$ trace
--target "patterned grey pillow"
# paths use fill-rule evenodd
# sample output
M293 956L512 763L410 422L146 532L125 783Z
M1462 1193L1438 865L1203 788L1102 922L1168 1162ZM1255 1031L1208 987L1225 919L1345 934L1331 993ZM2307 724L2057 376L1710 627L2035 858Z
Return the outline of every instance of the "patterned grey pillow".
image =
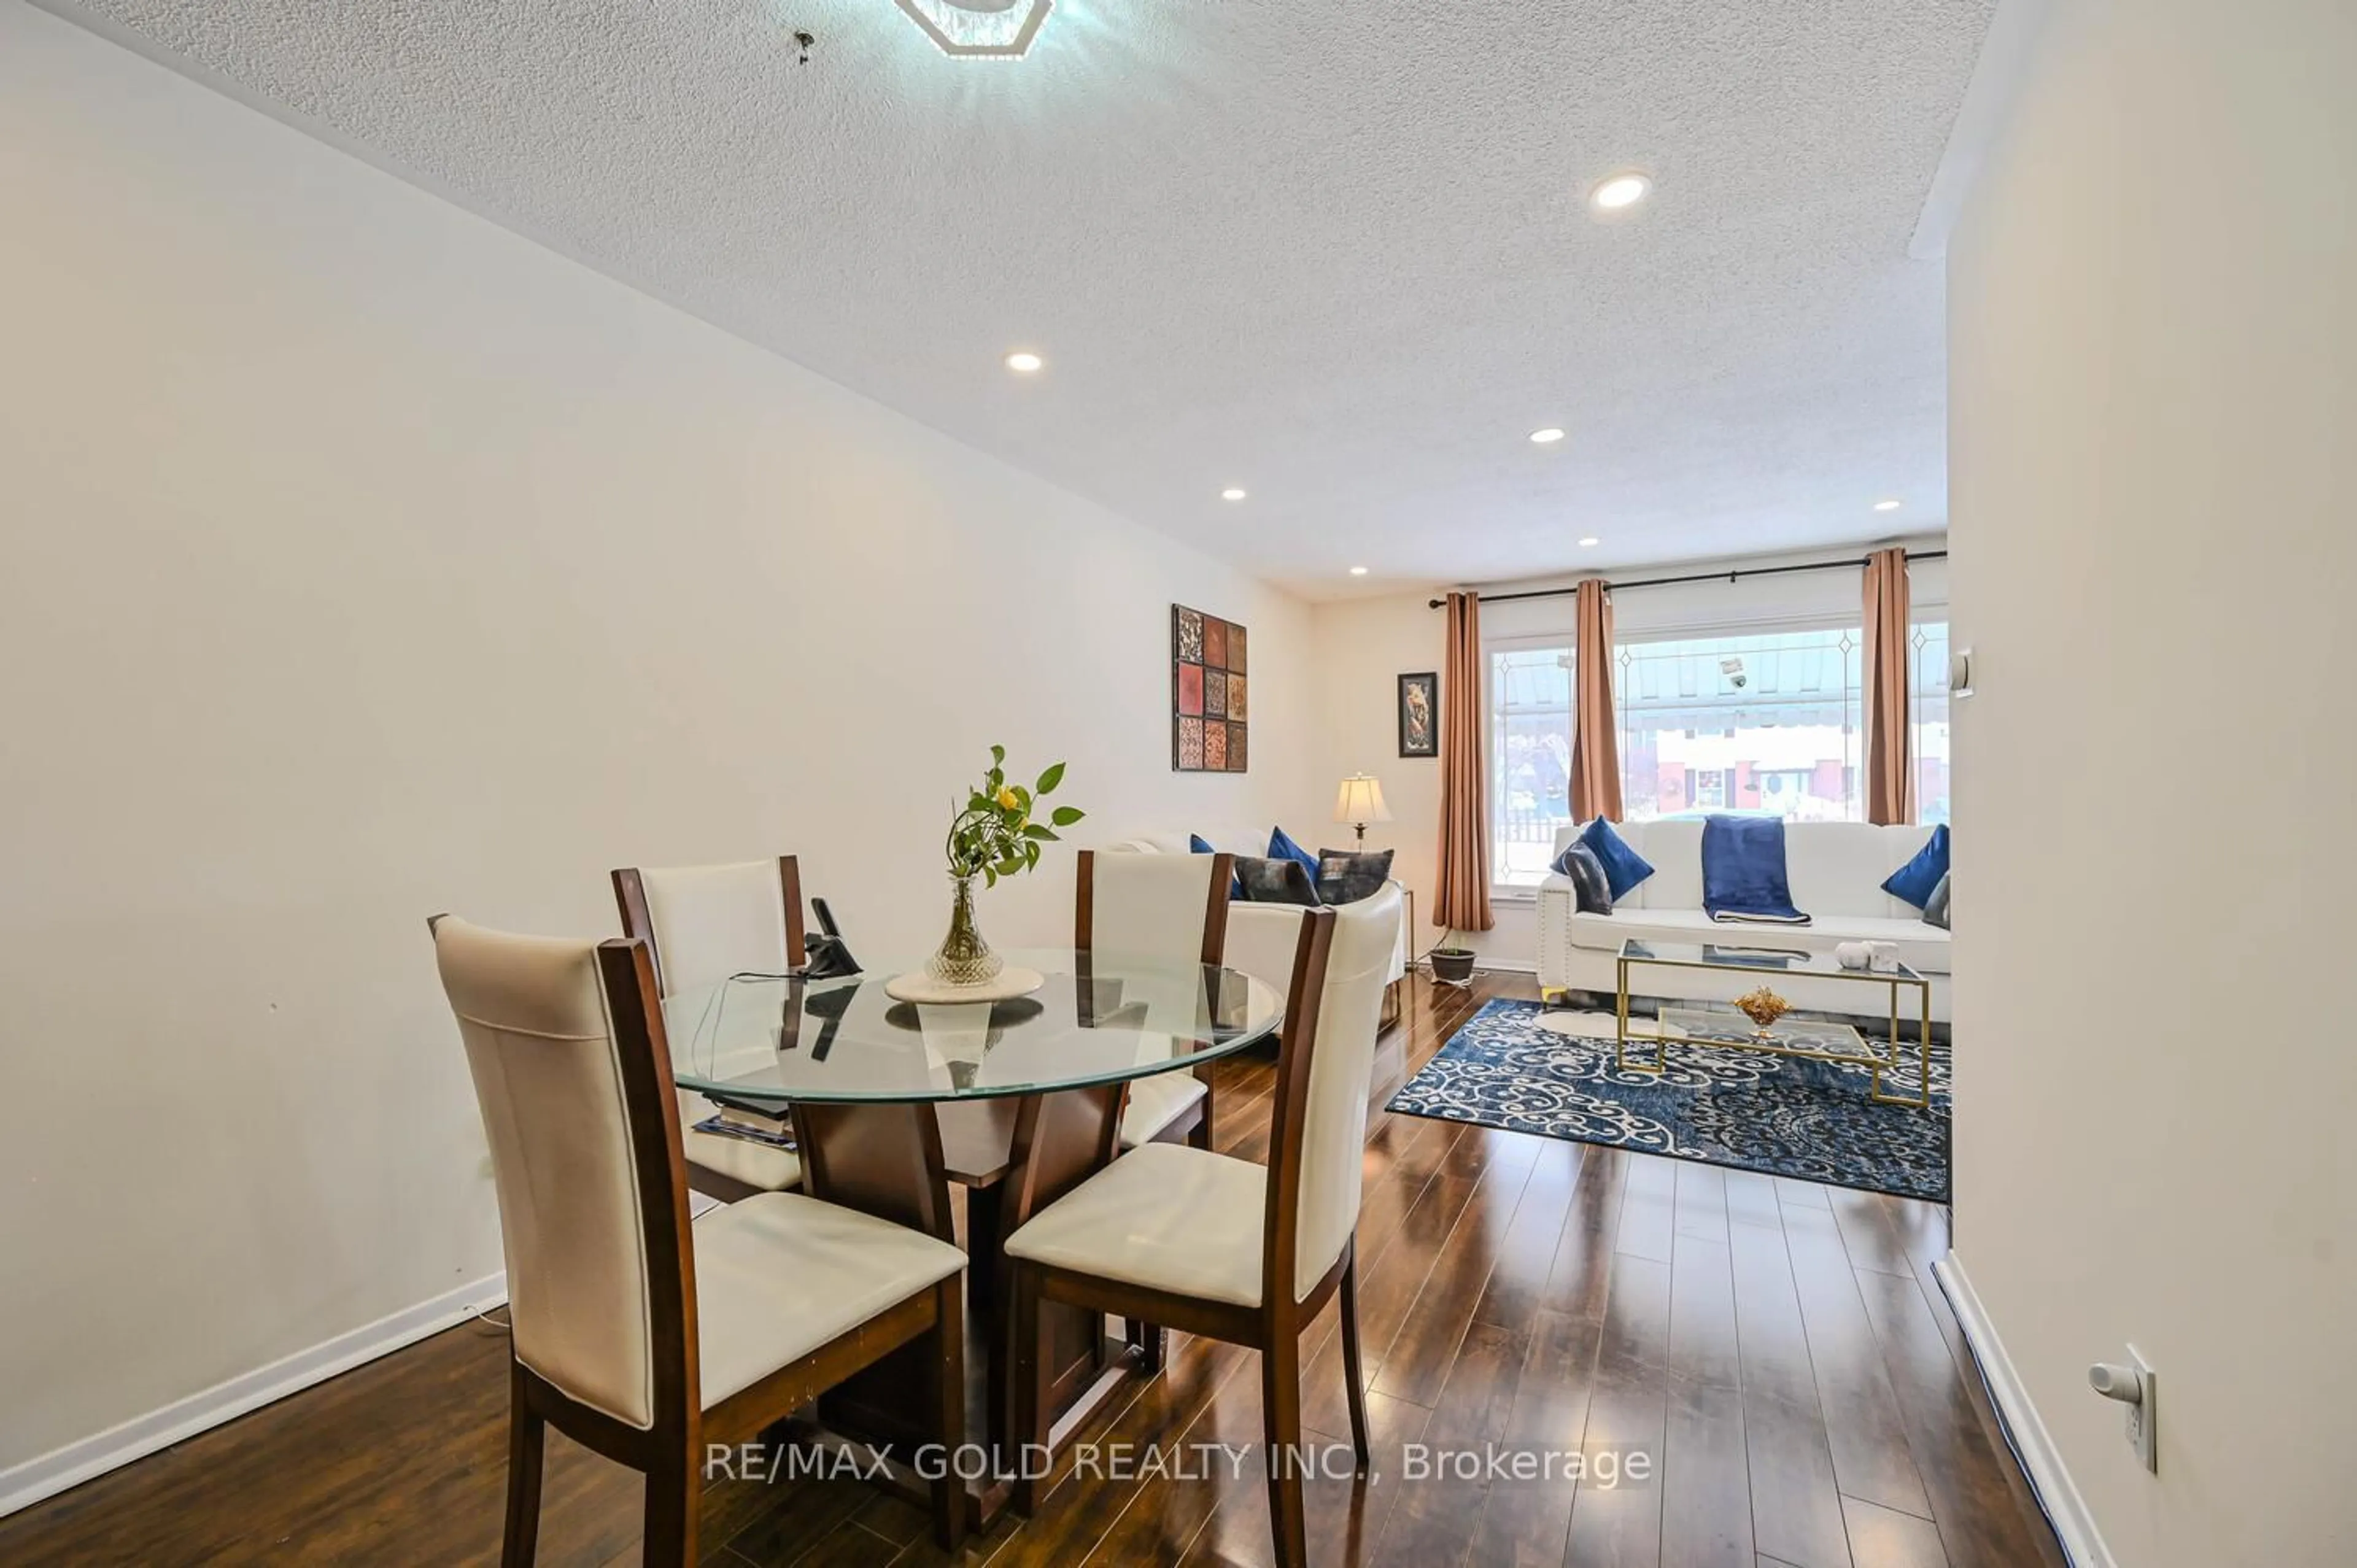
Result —
M1318 853L1318 869L1316 886L1319 900L1328 905L1340 905L1366 899L1380 890L1388 878L1394 851L1387 849L1378 852L1344 852L1322 848Z
M1943 929L1950 929L1950 903L1952 872L1943 874L1922 910L1921 918L1925 923Z
M1613 908L1609 878L1600 859L1587 844L1575 839L1555 861L1553 870L1566 876L1573 882L1577 912L1610 914Z
M1233 861L1234 875L1244 901L1316 907L1321 902L1304 865L1288 857L1239 857Z

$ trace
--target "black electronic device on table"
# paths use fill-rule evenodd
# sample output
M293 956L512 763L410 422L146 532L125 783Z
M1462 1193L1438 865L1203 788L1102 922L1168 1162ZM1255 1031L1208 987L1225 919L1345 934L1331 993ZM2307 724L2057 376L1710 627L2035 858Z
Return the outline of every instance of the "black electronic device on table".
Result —
M825 898L813 897L812 908L821 929L820 933L806 937L804 978L811 980L833 979L860 973L860 966L843 940Z

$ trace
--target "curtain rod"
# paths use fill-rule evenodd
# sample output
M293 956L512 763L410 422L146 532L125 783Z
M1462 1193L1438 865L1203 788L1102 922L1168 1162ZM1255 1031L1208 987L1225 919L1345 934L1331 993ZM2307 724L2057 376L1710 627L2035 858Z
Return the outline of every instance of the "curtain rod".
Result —
M1869 564L1867 557L1847 560L1750 568L1624 582L1605 582L1611 591L1700 583L1735 582L1742 578L1835 569L1861 569ZM1576 585L1565 587L1478 596L1483 605L1576 595ZM1947 550L1909 553L1906 559L1910 562L1946 559ZM1430 608L1443 608L1447 600L1436 597L1427 601Z

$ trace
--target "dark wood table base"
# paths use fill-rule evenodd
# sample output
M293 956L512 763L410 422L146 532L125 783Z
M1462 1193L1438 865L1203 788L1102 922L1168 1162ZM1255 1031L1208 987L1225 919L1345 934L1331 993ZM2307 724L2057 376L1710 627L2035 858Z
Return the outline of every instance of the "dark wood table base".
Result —
M804 1188L811 1196L902 1224L925 1229L924 1118L935 1119L947 1176L964 1192L969 1365L982 1366L979 1434L990 1455L989 1472L969 1484L974 1529L987 1529L1005 1509L1021 1453L1010 1432L1006 1282L1000 1251L1006 1235L1109 1163L1114 1152L1125 1087L1115 1084L996 1101L920 1103L798 1104L795 1111L803 1140ZM817 1409L825 1432L906 1461L931 1440L923 1414L926 1365L919 1345L889 1355L822 1397ZM1040 1329L1049 1376L1049 1404L1059 1421L1069 1419L1118 1365L1151 1366L1130 1347L1108 1338L1103 1315L1059 1305L1041 1313ZM920 1486L912 1472L894 1477L902 1486Z

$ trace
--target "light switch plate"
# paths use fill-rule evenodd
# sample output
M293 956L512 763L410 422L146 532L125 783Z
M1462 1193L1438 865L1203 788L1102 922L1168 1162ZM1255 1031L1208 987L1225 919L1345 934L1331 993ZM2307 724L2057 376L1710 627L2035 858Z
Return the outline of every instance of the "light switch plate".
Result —
M2141 1401L2126 1408L2126 1438L2147 1471L2157 1474L2157 1376L2146 1359L2136 1348L2130 1344L2127 1348L2130 1363L2137 1371L2142 1392Z

